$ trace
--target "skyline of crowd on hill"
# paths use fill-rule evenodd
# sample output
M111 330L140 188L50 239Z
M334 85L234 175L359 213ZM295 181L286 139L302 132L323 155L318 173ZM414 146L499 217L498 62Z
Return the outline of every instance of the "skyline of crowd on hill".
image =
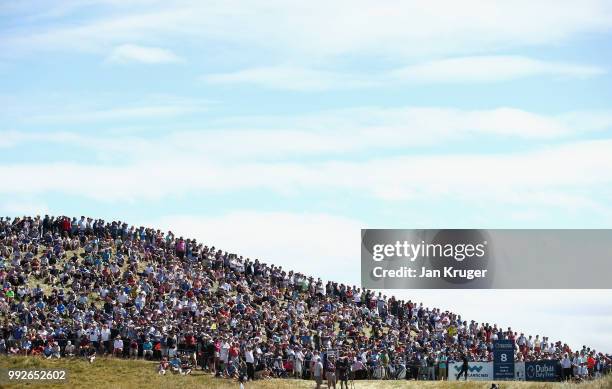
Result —
M593 376L610 368L610 356L585 346L573 351L567 344L492 324L469 321L452 312L424 307L422 303L387 298L382 293L312 277L247 258L157 229L131 226L120 221L105 222L99 218L44 217L0 218L0 353L38 355L49 357L110 355L175 360L181 354L193 356L193 364L221 376L275 377L294 376L311 378L319 358L326 373L331 360L346 360L352 369L365 377L378 378L397 376L403 368L405 378L418 378L424 371L429 379L447 377L449 361L491 361L493 340L510 339L516 343L515 361L546 359L564 360L566 355L573 355L570 361L573 374Z

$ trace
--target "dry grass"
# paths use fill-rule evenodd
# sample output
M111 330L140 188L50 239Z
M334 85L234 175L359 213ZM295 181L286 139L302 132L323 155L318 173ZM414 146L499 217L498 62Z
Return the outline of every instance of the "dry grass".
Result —
M38 358L10 357L0 357L0 367L21 369L26 368L59 368L68 369L68 382L64 384L49 385L45 383L44 388L171 388L206 388L235 389L239 387L238 382L213 378L198 371L189 376L173 375L169 373L165 376L159 376L156 372L156 364L152 362L109 359L99 358L92 366L82 359L64 360L45 360ZM397 381L355 381L355 388L362 389L393 389L397 388L414 389L418 388L441 389L489 389L492 384L485 382L458 382L453 383ZM501 389L612 389L612 376L606 379L580 384L501 382ZM279 380L275 379L246 384L246 389L289 389L298 388L311 389L315 387L313 381L291 380ZM44 387L42 384L28 383L10 385L3 385L2 388Z

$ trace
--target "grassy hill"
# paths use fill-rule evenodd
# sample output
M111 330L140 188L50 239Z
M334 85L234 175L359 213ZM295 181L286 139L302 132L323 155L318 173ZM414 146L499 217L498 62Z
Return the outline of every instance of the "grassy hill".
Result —
M165 388L173 387L180 388L214 388L227 389L240 387L236 381L217 379L198 371L189 376L173 375L169 373L165 376L159 376L156 372L156 362L110 359L99 358L91 365L82 359L60 360L45 360L38 358L10 357L0 357L0 368L43 368L47 369L54 368L68 369L68 383L52 385L35 383L23 384L0 385L3 388L43 387L50 388ZM390 389L400 388L413 389L419 388L440 389L489 389L492 384L485 382L466 382L455 383L400 381L355 381L355 388ZM501 383L501 389L612 389L612 376L608 378L578 385L574 384L513 382ZM290 380L281 380L275 379L246 384L247 389L283 389L306 388L311 389L315 387L314 381Z
M180 376L169 373L165 376L159 376L156 371L156 362L98 358L92 366L82 359L56 360L45 360L38 358L10 357L0 357L0 369L8 368L21 369L68 369L68 382L57 384L22 382L8 385L0 379L0 389L29 387L48 388L84 388L88 389L101 388L202 388L237 389L240 385L234 380L216 379L198 370L189 376ZM404 381L355 381L355 389L393 389L398 388L415 389L419 388L440 389L489 389L492 382L442 382ZM606 379L580 384L509 382L502 382L500 389L612 389L612 376ZM245 384L246 389L297 389L304 388L311 389L315 387L314 381L272 379ZM52 285L31 277L28 281L30 288L39 285L48 294L52 288L65 289L61 284ZM68 251L66 257L59 261L59 266L73 255L81 256L83 249L73 251ZM88 296L93 303L100 306L102 301L93 293ZM372 329L366 326L362 330L363 335L369 336ZM8 319L4 312L0 312L0 320ZM139 264L139 270L143 270L144 262ZM287 304L282 299L280 305ZM335 332L339 331L337 323ZM213 289L217 287L215 282Z

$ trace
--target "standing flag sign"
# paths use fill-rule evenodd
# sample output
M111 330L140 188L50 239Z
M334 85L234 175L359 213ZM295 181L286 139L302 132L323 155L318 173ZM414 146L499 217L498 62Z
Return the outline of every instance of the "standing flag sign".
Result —
M493 344L494 361L493 366L494 379L499 380L513 380L515 376L514 350L515 348L514 341L510 340L495 340Z

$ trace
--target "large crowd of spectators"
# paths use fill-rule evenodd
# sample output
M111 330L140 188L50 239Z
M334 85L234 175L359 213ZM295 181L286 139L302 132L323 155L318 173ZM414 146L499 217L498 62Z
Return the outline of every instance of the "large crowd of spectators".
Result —
M133 226L117 221L45 216L0 219L0 353L58 358L81 356L91 361L101 355L123 358L143 358L160 360L160 371L174 366L179 370L201 368L221 377L246 377L250 379L274 377L345 380L349 374L357 378L390 378L445 379L450 361L492 361L493 340L512 339L516 344L515 361L558 360L568 376L593 377L610 370L610 356L585 346L573 351L567 344L544 337L527 335L499 325L466 320L460 315L356 287L319 279L230 253L194 240L149 228Z

